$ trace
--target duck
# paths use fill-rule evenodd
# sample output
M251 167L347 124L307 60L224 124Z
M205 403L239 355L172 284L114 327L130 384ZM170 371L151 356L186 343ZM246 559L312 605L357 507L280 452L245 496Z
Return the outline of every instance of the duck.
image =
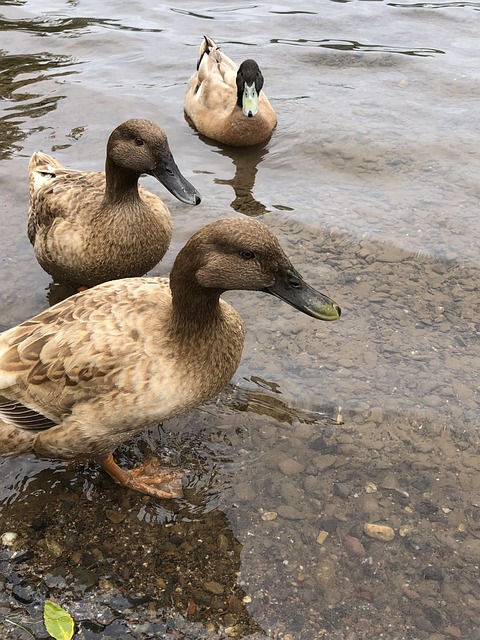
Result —
M95 461L117 482L131 489L162 499L182 496L182 471L155 467L147 463L131 469L120 468L112 454L120 444L144 430L192 409L215 397L230 381L240 362L244 340L244 327L240 315L220 296L228 290L257 291L273 295L311 317L325 321L337 320L342 312L334 301L308 284L290 262L273 233L261 221L243 218L221 218L204 226L191 237L176 256L169 278L143 277L114 280L77 293L0 335L0 456L32 454L42 458L62 460Z
M252 59L244 60L239 67L224 53L220 49L213 39L205 35L200 47L197 62L197 69L188 82L184 105L185 118L203 135L226 145L235 146L250 146L265 142L270 138L277 123L276 114L263 90L264 79L257 62Z
M105 172L88 172L64 168L57 160L43 152L34 152L29 161L29 204L27 233L39 265L58 282L75 285L79 288L89 287L115 279L143 276L161 260L169 247L172 233L172 225L169 210L160 198L138 184L141 174L147 174L156 178L180 201L189 205L198 205L202 199L195 187L182 175L173 158L165 131L150 120L135 118L123 122L113 130L107 142Z

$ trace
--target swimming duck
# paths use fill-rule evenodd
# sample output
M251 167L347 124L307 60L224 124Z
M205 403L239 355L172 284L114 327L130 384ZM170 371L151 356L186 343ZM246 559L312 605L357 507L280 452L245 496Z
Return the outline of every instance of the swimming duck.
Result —
M201 134L227 145L238 146L248 146L264 142L269 139L277 123L276 115L267 98L262 90L264 79L256 61L251 59L246 60L238 67L227 55L223 53L212 39L205 35L199 50L196 73L189 79L184 106L184 110L187 117Z
M181 174L174 160L164 131L150 120L132 119L119 125L111 134L107 143L105 172L88 172L66 169L50 156L41 152L34 153L29 162L30 198L28 221L28 237L34 248L36 257L43 269L57 281L88 287L110 280L135 276L142 276L161 260L169 246L172 232L170 213L160 198L138 185L138 178L145 173L155 177L182 202L196 206L201 200L199 193Z
M169 280L155 277L132 278L108 282L74 295L0 335L0 456L34 453L41 458L96 460L116 481L138 491L162 498L181 496L181 486L173 471L152 474L145 466L130 470L121 469L115 462L112 453L119 444L143 430L197 406L216 395L229 381L239 365L244 341L243 323L238 313L219 296L227 290L254 290L272 294L308 315L321 320L337 320L341 314L337 304L308 285L294 268L275 237L264 224L256 220L229 218L210 223L192 236L177 256Z

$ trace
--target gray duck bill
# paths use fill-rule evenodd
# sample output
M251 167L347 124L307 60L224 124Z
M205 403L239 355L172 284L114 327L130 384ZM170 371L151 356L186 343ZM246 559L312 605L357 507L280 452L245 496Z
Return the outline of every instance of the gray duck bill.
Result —
M201 200L200 194L197 190L181 173L172 157L170 160L160 162L150 173L153 176L159 180L165 187L169 191L179 200L185 204L196 205L200 204Z
M325 321L333 321L339 319L341 314L341 309L332 299L322 293L317 291L303 280L299 273L292 267L289 267L280 269L275 284L262 290L277 297L286 302L298 310L312 317Z

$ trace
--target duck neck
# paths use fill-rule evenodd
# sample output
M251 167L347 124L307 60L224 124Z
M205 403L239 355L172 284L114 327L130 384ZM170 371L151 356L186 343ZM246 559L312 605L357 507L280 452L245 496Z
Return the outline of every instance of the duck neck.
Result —
M183 288L179 291L172 290L172 307L173 325L178 328L185 331L190 335L201 334L205 332L210 333L219 321L221 316L220 297L221 291L215 290L208 290L198 286L191 286L190 282L190 286Z
M135 201L139 200L138 183L139 176L138 172L122 167L114 163L111 159L107 157L105 168L106 184L104 199L104 204L114 204L120 202L131 201Z
M178 256L173 266L170 276L170 284L172 296L172 308L173 326L197 335L205 331L210 331L219 320L221 315L220 296L223 291L219 289L205 287L199 284L196 278L196 274L198 267L197 257L185 247Z

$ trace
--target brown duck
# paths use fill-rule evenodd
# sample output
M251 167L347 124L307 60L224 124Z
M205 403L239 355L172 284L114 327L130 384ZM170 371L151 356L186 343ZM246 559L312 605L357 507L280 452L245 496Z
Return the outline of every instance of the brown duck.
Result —
M332 300L309 286L291 264L276 239L264 224L254 220L227 218L206 225L192 237L178 254L169 279L133 278L108 282L73 296L0 335L0 455L7 456L32 453L45 458L95 460L117 481L139 491L162 498L175 497L181 494L175 474L152 474L142 467L128 471L121 469L113 460L112 453L119 444L143 430L195 407L216 395L230 380L240 361L244 340L243 323L237 312L219 296L227 290L253 290L273 294L304 313L321 320L337 320L341 310ZM177 488L169 488L168 481L175 478Z
M181 174L174 160L164 131L150 120L131 119L118 126L111 134L107 144L105 172L88 172L66 169L50 156L41 152L34 153L29 164L30 188L30 202L28 220L28 237L34 248L36 257L43 269L59 282L65 282L80 286L92 286L108 280L143 275L160 261L169 247L172 230L170 212L160 198L137 184L141 174L151 174L182 202L192 205L200 204L200 194Z

